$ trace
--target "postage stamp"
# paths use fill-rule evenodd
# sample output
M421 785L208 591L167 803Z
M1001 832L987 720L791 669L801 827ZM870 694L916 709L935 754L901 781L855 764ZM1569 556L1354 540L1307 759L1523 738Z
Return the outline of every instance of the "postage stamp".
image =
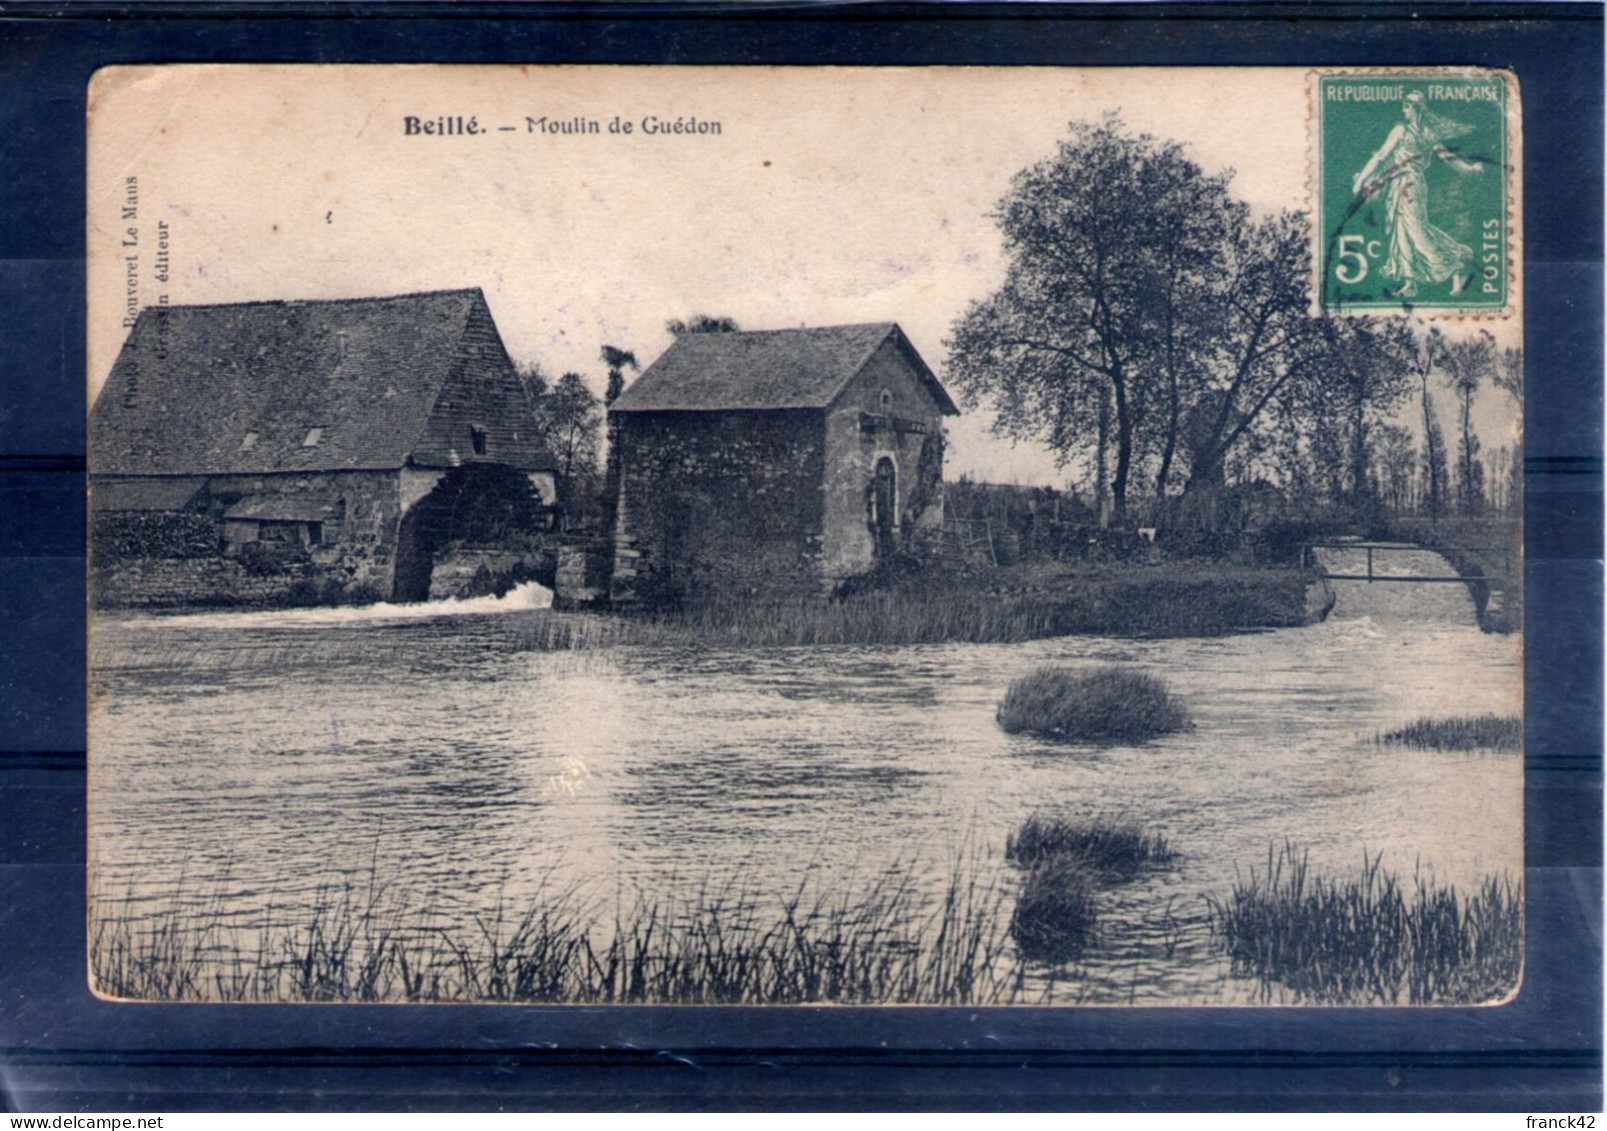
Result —
M1516 265L1509 112L1515 109L1514 79L1503 72L1477 70L1461 72L1381 70L1318 74L1314 82L1316 151L1314 255L1316 304L1321 311L1452 311L1472 314L1510 311Z

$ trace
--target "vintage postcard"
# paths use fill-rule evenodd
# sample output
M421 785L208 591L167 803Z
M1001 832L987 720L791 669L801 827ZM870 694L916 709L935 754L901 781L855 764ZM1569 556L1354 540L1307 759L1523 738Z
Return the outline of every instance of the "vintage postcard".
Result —
M1523 971L1520 120L1511 76L1463 69L176 66L112 67L93 76L88 131L90 480L89 983L104 998L140 1001L883 1005L1466 1005L1510 1000Z

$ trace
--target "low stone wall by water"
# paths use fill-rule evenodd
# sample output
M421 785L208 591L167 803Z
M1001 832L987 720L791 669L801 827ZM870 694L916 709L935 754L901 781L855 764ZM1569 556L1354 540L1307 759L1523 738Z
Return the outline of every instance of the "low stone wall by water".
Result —
M307 603L317 594L304 592L314 584L311 567L294 568L272 574L254 574L237 560L221 558L165 558L143 557L113 562L93 569L91 581L92 602L99 608L171 608L201 605L246 606L268 606Z
M1306 586L1305 595L1305 624L1319 623L1325 620L1335 605L1336 595L1332 586L1326 578L1319 575Z

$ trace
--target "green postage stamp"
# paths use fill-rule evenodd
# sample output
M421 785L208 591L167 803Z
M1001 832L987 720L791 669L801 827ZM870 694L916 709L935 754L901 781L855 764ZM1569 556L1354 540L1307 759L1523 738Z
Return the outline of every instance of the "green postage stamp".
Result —
M1515 80L1503 71L1461 70L1382 70L1321 73L1314 76L1316 152L1313 262L1316 304L1324 312L1443 311L1470 314L1504 314L1516 309L1518 214L1514 199L1517 97Z

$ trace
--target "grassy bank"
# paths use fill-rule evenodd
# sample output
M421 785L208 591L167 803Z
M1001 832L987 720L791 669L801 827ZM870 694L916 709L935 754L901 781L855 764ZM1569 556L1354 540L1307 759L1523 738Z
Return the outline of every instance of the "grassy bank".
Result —
M1011 1003L1022 990L1007 955L1005 885L957 865L936 902L920 897L908 871L891 874L867 888L834 892L810 886L786 896L760 895L731 884L707 884L691 898L647 897L605 913L574 891L544 892L518 911L500 907L463 930L435 926L388 893L326 889L297 923L269 927L249 943L240 942L215 915L194 926L173 916L141 924L102 915L93 931L91 960L96 988L107 996L140 1000L258 1001L671 1003L688 1004L918 1003L972 1005Z
M1211 900L1211 929L1228 953L1234 976L1256 979L1269 1000L1281 986L1297 1000L1325 1004L1481 1004L1500 1000L1516 988L1521 974L1523 945L1522 889L1505 878L1490 877L1471 895L1416 875L1409 889L1375 857L1366 858L1358 874L1337 879L1311 875L1306 855L1287 845L1269 853L1264 870L1255 869L1222 901Z
M1520 718L1492 715L1436 719L1424 718L1380 735L1378 741L1383 744L1408 746L1413 748L1458 751L1480 749L1521 750L1523 740L1523 726Z
M955 642L1008 643L1065 635L1170 636L1218 635L1248 629L1297 626L1306 622L1305 589L1312 576L1304 571L1256 569L1192 561L1118 566L1068 567L1055 564L919 577L839 598L722 598L679 610L584 618L536 617L520 628L520 646L532 650L561 650L619 645L741 647L803 645L893 645Z

